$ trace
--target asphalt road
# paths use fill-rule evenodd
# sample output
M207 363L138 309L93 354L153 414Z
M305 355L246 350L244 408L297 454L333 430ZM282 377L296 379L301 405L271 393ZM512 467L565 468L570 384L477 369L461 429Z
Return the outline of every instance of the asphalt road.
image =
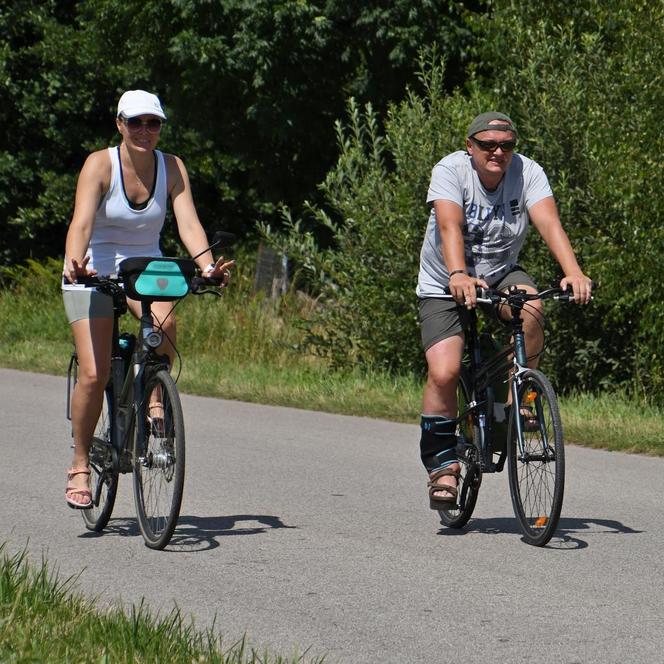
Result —
M228 645L245 634L252 645L286 655L309 649L310 656L327 654L327 663L533 662L586 663L664 662L664 459L603 452L568 446L566 495L560 531L546 549L534 548L522 543L511 509L506 474L485 477L474 517L463 532L443 529L427 504L425 473L418 463L418 427L369 419L187 396L183 397L187 429L187 477L181 518L171 545L163 553L146 549L136 526L130 477L123 475L113 519L102 536L87 532L79 515L64 504L65 470L70 460L68 423L64 419L64 378L0 369L1 449L0 539L13 551L25 547L36 562L44 555L63 577L80 573L77 589L104 602L130 605L144 598L154 610L168 612L176 605L202 627L215 623Z

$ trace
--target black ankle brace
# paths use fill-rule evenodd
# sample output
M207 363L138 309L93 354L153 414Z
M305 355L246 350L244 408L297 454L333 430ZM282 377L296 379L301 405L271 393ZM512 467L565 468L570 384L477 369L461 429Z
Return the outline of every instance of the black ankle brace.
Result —
M456 420L441 416L421 416L421 437L420 442L421 460L428 472L444 467L457 460L456 445Z

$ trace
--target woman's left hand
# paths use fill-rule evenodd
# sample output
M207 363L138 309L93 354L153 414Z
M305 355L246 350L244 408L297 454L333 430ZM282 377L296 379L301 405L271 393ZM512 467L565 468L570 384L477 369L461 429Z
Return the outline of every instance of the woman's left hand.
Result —
M224 287L229 284L231 277L231 270L235 265L235 260L225 260L223 256L218 258L214 264L210 264L202 273L203 277L214 279L219 281L221 286Z

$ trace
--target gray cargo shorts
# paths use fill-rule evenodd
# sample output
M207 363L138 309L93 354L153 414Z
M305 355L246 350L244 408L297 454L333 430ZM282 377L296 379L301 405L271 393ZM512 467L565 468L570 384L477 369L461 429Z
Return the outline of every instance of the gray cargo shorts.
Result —
M463 323L461 316L465 310L461 308L452 300L431 297L419 298L418 303L422 345L425 352L435 344L444 339L454 336L463 332ZM527 273L517 266L503 278L493 287L503 291L513 285L522 285L536 288L535 284ZM496 308L490 305L480 304L479 307L489 315L497 318Z

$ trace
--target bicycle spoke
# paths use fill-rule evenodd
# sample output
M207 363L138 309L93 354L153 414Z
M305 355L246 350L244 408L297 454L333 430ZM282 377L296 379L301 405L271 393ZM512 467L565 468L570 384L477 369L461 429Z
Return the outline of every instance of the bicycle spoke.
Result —
M527 542L541 546L547 543L553 534L557 525L562 504L564 485L564 455L561 423L555 393L547 379L540 372L532 370L525 373L519 391L519 415L521 419L522 439L518 439L516 427L510 421L510 454L509 465L510 487L514 509Z
M87 529L99 532L108 524L114 505L117 490L118 476L113 467L111 428L113 413L113 393L110 385L106 388L102 408L91 443L89 464L91 471L90 479L93 504L89 509L80 510Z
M457 437L460 442L458 449L460 472L458 483L458 499L456 508L439 510L440 519L442 524L449 527L460 528L466 524L474 511L481 482L481 474L479 452L475 445L476 431L471 413L458 422ZM467 376L462 372L457 389L457 399L460 412L465 412L471 400L470 382Z
M137 429L135 442L134 465L135 498L140 529L148 546L162 549L170 540L178 518L182 495L184 479L184 430L181 409L176 387L166 369L156 372L148 381L144 402L139 409L144 424L142 439Z

